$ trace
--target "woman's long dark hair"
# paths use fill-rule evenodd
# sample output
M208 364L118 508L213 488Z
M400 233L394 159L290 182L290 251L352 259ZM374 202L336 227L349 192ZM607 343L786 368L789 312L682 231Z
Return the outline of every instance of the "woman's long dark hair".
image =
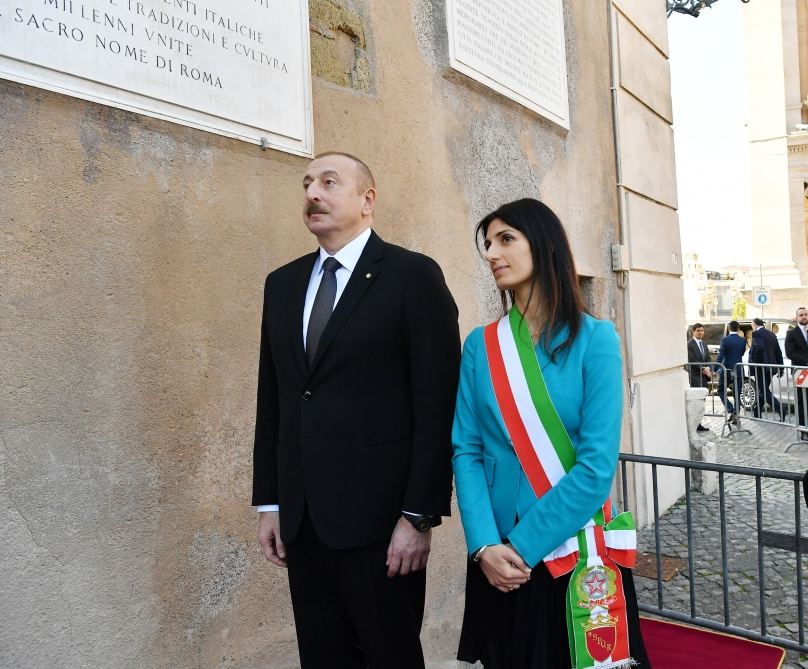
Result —
M541 343L552 360L571 346L581 328L582 316L586 312L570 245L565 230L555 213L545 204L535 199L525 198L501 206L481 220L475 231L475 238L485 237L492 221L498 219L524 235L528 241L531 250L533 266L528 304L533 300L537 300L542 321L538 324L542 333ZM500 291L504 313L508 313L509 305L514 303L513 291ZM550 341L565 326L569 327L567 337L550 351Z

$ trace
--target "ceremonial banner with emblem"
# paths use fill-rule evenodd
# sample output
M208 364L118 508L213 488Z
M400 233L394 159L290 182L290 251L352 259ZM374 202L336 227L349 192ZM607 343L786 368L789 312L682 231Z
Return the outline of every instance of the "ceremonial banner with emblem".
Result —
M567 623L571 657L574 669L629 667L635 664L630 654L625 598L619 565L632 568L636 561L636 533L633 517L627 511L612 518L611 501L607 499L600 510L580 531L543 559L554 578L572 571L567 594ZM484 337L488 362L496 400L518 459L535 494L540 498L576 465L575 448L550 398L527 326L515 306L508 315L484 328Z

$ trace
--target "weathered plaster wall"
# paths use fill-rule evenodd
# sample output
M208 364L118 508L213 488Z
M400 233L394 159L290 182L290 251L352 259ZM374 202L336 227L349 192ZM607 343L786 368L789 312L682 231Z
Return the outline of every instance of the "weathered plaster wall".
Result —
M307 160L9 82L0 82L0 606L0 665L18 667L295 667L296 645L284 573L265 564L254 538L256 519L249 502L254 400L262 286L265 273L314 247L300 220L300 178ZM442 2L408 2L311 0L316 149L343 149L367 158L379 182L378 230L385 239L431 254L441 265L460 308L462 332L496 315L498 300L471 237L474 222L491 208L516 197L539 196L557 210L571 235L593 311L622 323L622 304L607 258L618 229L605 3L565 2L572 120L569 133L449 70ZM464 547L457 517L435 533L423 641L432 666L451 666L462 612Z

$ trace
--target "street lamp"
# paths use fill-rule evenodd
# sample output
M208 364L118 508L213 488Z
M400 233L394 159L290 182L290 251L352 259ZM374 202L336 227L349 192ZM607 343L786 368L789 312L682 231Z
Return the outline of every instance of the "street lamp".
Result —
M711 7L717 0L666 0L667 14L668 18L674 12L686 14L697 17L702 9ZM744 3L747 3L751 0L740 0Z

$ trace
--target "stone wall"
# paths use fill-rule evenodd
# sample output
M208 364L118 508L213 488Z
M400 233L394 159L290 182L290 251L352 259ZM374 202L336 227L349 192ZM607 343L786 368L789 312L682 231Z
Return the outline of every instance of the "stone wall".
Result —
M254 405L262 284L267 272L315 247L300 217L305 159L30 87L0 81L0 528L0 665L12 667L295 667L296 647L285 573L266 564L255 541L256 514L249 506ZM623 323L623 301L610 268L609 247L619 239L612 110L609 86L609 27L606 3L565 1L571 128L568 132L449 69L442 1L311 0L315 150L342 149L366 158L378 181L377 229L385 239L435 256L459 305L462 332L498 315L498 298L471 236L475 221L501 203L523 196L540 197L556 209L569 231L594 314ZM429 577L424 643L431 667L451 666L461 620L465 545L456 515L436 533Z
M681 368L687 357L680 333L686 330L678 215L674 157L667 24L665 14L645 0L612 0L611 19L615 49L613 60L615 92L616 137L622 242L627 246L629 258L624 291L625 309L626 372L630 389L628 411L628 450L641 455L689 458L683 400L686 380ZM629 467L629 498L639 523L653 522L653 490L650 466ZM662 469L659 476L660 508L666 508L684 494L684 484L677 471Z

